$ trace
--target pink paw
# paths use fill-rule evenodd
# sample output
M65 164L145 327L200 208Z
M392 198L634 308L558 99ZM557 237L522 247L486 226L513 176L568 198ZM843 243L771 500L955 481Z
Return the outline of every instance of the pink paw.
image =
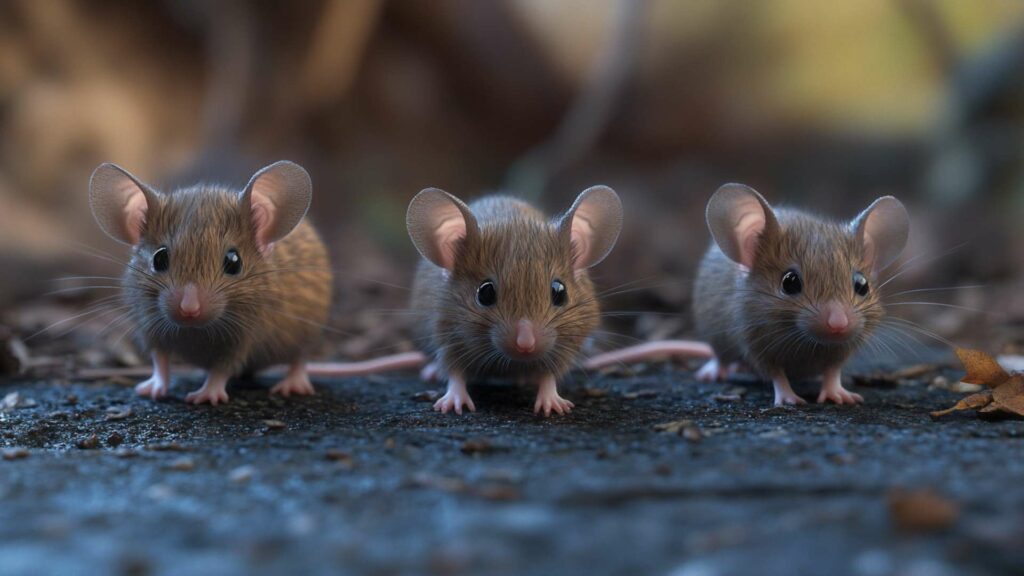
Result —
M278 394L287 398L294 394L300 396L311 395L315 394L315 390L307 375L304 373L301 375L290 375L280 381L271 388L270 394Z
M223 388L211 388L205 384L201 388L188 394L185 399L187 403L198 404L208 403L215 406L221 403L227 403L229 399L228 395Z
M830 401L840 405L847 404L854 405L863 402L863 397L856 393L851 392L841 386L822 389L816 402L820 404Z
M457 391L449 390L441 398L437 400L433 406L434 410L445 414L452 410L457 414L461 415L463 412L463 406L467 407L471 412L475 412L475 406L472 400L466 391Z
M136 385L135 390L138 395L145 397L149 397L155 401L166 396L168 388L167 383L165 380L155 375L153 377Z
M782 392L776 391L775 395L774 406L803 405L807 403L805 400L792 391L791 390L787 392Z
M561 416L570 412L574 406L574 403L561 397L554 389L550 391L541 391L537 397L534 408L534 413L537 414L543 411L545 417L550 416L552 410Z
M439 363L435 361L428 364L421 370L420 375L421 380L428 382L435 382L439 379L440 371Z

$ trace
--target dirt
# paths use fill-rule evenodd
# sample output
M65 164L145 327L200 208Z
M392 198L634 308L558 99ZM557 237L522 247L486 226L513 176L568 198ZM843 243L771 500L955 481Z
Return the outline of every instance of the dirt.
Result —
M479 412L459 417L431 412L427 385L405 375L319 382L317 396L286 400L267 395L268 381L232 384L227 407L192 407L181 400L198 381L176 381L172 397L158 403L135 397L127 384L12 380L0 385L0 397L18 391L17 404L0 411L0 574L59 573L189 574L336 573L371 574L670 574L678 576L741 574L953 575L1024 572L1024 421L986 422L968 414L933 423L928 412L950 405L962 395L928 388L924 378L886 387L858 387L865 405L770 408L770 386L748 379L726 385L696 383L688 373L664 365L634 376L578 376L564 387L566 396L577 404L571 416L535 418L530 390L495 382L471 388ZM893 494L926 489L956 512L933 529L909 530L889 512Z

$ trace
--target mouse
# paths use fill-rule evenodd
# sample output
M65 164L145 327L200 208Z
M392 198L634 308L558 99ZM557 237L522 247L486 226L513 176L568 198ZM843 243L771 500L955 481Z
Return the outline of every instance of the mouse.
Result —
M134 388L138 394L155 400L167 395L170 382L170 362L175 359L201 368L207 373L203 385L185 397L187 403L219 405L230 401L226 389L229 378L276 364L287 364L287 373L269 391L283 396L314 394L303 359L318 342L330 308L332 277L326 246L306 216L312 197L312 181L305 169L290 161L278 161L257 171L242 190L208 182L161 192L115 164L105 163L96 168L89 182L89 202L95 219L105 234L131 248L122 278L124 305L133 322L135 339L152 358L153 374Z
M486 195L469 204L438 188L423 189L410 201L406 219L409 236L422 257L415 272L410 305L417 320L414 335L419 350L361 362L316 364L310 369L318 376L353 376L422 366L421 377L427 381L447 380L447 392L432 405L436 412L461 414L477 409L468 391L469 382L495 378L511 379L538 387L533 413L568 414L575 405L558 393L558 381L577 363L584 342L599 324L601 314L595 289L587 270L603 261L615 245L622 226L622 204L617 194L607 186L593 186L581 192L568 210L552 220L526 201L505 195Z
M665 341L651 342L591 358L586 367L596 369L613 363L667 355L710 358L696 375L702 381L722 380L736 372L742 363L773 383L775 406L806 404L793 390L790 382L817 377L822 379L817 403L858 404L864 397L843 387L840 370L852 354L871 337L886 315L876 287L880 271L897 259L908 241L910 222L906 207L892 195L878 198L851 221L838 221L793 208L773 208L761 194L747 185L731 183L721 187L711 196L706 209L706 221L713 240L699 265L694 292L694 313L699 341Z

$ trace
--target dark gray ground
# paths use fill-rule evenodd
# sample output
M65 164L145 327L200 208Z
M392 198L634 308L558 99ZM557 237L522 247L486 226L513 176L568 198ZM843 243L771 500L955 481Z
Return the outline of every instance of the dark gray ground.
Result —
M769 386L747 382L738 402L712 399L730 385L696 384L687 373L664 368L636 377L579 377L565 389L578 408L568 417L535 418L530 391L497 383L473 388L479 412L470 416L436 415L416 394L430 388L408 376L320 383L317 397L287 400L268 397L263 388L233 386L228 407L191 407L181 399L197 382L177 381L171 399L158 403L134 397L129 387L114 384L11 382L0 385L0 396L18 390L23 407L0 413L0 445L28 448L28 456L0 462L0 573L76 572L227 574L269 573L290 570L371 574L671 574L681 576L732 574L801 574L916 575L1024 573L1024 421L985 422L968 413L933 423L927 412L953 403L960 395L919 384L857 389L867 397L864 407L810 406L798 409L769 409ZM911 534L895 528L886 501L893 487L932 488L959 504L962 511L951 529ZM658 423L690 419L705 437L697 441L653 429Z

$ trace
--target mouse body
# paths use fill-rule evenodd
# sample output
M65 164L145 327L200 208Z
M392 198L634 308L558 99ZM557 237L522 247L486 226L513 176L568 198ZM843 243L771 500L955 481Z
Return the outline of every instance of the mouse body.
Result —
M574 405L557 393L557 382L576 362L585 339L599 325L600 313L594 287L586 270L603 260L613 247L622 225L622 205L614 190L598 185L582 192L568 211L552 220L524 201L506 196L486 196L468 205L452 195L437 189L425 189L411 201L406 219L411 239L424 258L418 265L412 295L412 308L419 314L418 341L431 363L423 370L425 377L448 379L447 392L433 406L439 412L476 410L466 386L469 381L490 378L509 378L539 386L534 412L566 414Z
M758 192L741 184L729 184L720 188L709 201L706 217L714 241L701 262L695 283L694 308L698 334L711 345L715 356L697 373L700 379L721 379L742 361L773 383L776 405L805 403L791 388L790 381L821 376L822 383L818 401L852 405L864 399L842 387L841 367L883 321L885 311L875 287L879 272L895 260L906 244L910 221L903 205L891 196L881 197L850 222L841 222L793 209L773 209Z
M311 181L304 168L283 160L259 170L242 190L211 184L201 184L162 193L114 164L103 164L95 170L90 182L90 203L97 222L111 238L132 246L122 283L125 304L134 323L136 340L153 358L153 376L135 387L138 394L156 399L166 395L170 381L169 366L174 358L207 370L204 386L186 396L188 403L227 403L226 383L233 376L281 363L289 365L287 375L270 390L284 396L314 393L303 359L317 343L330 306L332 277L326 248L305 215L311 201Z

